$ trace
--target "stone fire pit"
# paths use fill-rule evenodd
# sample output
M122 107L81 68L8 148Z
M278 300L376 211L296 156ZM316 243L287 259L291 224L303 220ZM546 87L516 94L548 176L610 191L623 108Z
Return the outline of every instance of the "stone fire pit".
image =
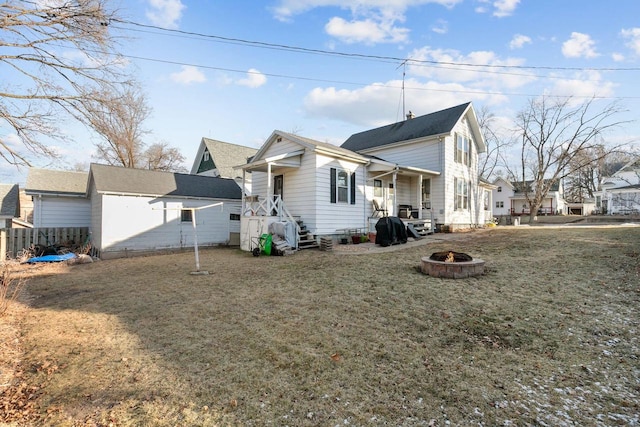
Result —
M421 271L425 274L435 277L459 279L484 274L485 261L480 259L474 259L470 256L464 253L451 251L446 251L442 252L435 252L429 257L421 257Z

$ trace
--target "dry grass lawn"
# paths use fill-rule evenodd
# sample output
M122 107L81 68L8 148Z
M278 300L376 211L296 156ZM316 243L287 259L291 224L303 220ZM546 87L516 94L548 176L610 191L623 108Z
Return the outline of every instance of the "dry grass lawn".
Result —
M194 263L193 253L105 261L76 266L21 266L31 276L19 305L15 303L0 323L4 350L0 352L0 421L17 425L96 426L219 426L308 426L583 425L640 425L640 228L531 227L500 227L477 232L429 237L423 244L401 246L379 253L358 253L303 251L289 257L257 257L232 249L201 250L201 266L213 274L206 276L189 275ZM460 280L436 279L418 272L420 258L441 250L461 251L485 260L488 268L484 276Z

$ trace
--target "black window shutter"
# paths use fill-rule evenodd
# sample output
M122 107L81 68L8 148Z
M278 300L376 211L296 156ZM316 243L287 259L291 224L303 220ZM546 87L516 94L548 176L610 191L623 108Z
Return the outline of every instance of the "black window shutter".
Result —
M354 205L355 203L356 205L356 174L357 173L353 172L350 177L351 182L350 183L350 204Z
M336 169L331 167L330 172L330 202L332 203L336 203L337 184L336 179Z

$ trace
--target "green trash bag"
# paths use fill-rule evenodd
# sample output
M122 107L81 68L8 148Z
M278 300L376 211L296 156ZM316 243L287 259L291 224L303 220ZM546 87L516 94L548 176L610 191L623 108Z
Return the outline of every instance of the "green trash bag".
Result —
M260 238L260 242L262 250L262 252L266 255L271 255L272 245L272 235L270 234L262 234Z

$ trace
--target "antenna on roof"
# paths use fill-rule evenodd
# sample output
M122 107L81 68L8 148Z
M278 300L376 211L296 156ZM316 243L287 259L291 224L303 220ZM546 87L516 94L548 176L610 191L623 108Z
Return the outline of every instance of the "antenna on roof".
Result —
M403 117L406 117L405 110L406 106L405 105L405 83L406 69L406 65L409 59L405 59L396 69L403 67L402 87L401 88L402 105L402 109Z

